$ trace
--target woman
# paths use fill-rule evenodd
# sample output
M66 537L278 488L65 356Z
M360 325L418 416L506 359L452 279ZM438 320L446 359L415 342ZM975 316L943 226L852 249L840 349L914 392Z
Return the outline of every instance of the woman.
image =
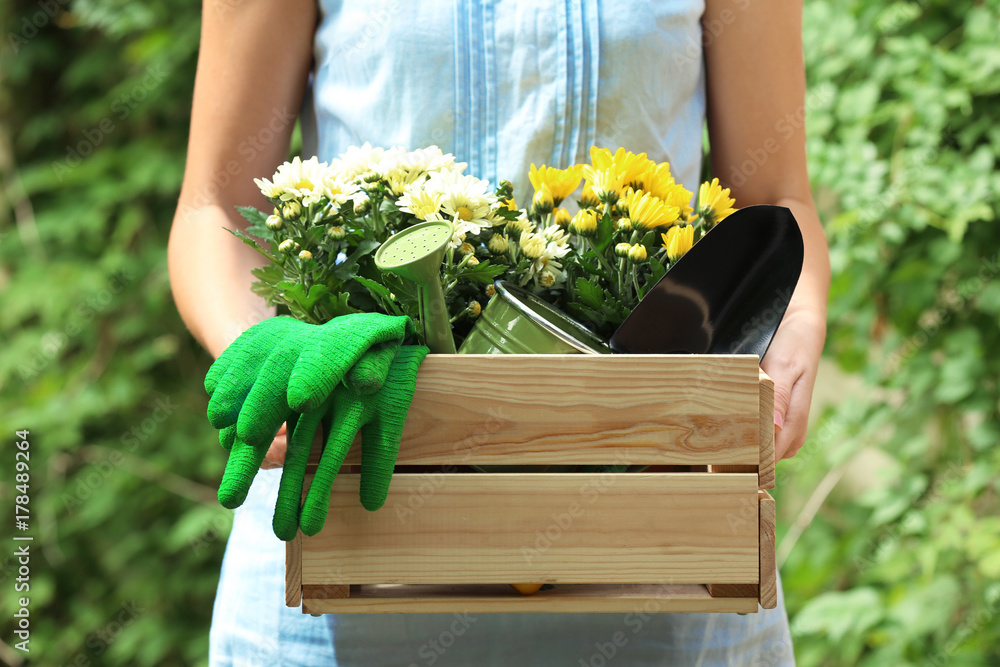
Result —
M251 179L271 174L286 158L295 116L302 107L304 153L328 161L352 144L420 146L435 144L470 165L466 172L485 178L513 177L519 202L531 197L524 180L530 161L562 167L586 160L590 145L646 152L656 161L670 160L676 179L692 190L700 173L703 123L707 117L713 170L741 206L766 203L790 207L800 225L806 252L802 276L763 367L775 379L776 456L787 459L803 444L813 384L825 334L829 263L826 241L810 193L805 153L801 3L788 0L677 0L662 3L588 0L530 2L349 2L301 0L241 2L205 0L186 172L170 241L170 275L179 311L195 337L216 357L248 326L275 313L248 289L260 257L222 229L243 226L235 205L268 206ZM598 665L617 657L619 664L793 664L784 606L754 614L654 614L642 620L616 614L355 615L312 617L283 605L283 547L269 527L279 470L259 473L246 503L236 513L214 611L210 655L212 665L249 664L433 665L539 664ZM263 467L276 469L284 456L283 434L279 434ZM610 643L620 630L626 643Z

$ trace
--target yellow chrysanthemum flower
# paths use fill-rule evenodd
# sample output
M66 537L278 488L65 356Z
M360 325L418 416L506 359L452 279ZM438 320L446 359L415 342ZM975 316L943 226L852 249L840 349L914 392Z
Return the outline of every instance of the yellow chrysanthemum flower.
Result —
M669 205L679 208L682 218L687 218L693 210L691 204L692 193L682 185L676 182L671 173L669 163L661 163L648 168L641 176L642 190L660 199Z
M675 262L690 250L694 243L694 227L690 225L675 225L669 229L667 233L660 234L663 240L663 244L667 251L667 255L671 262Z
M600 203L596 194L593 189L591 182L585 182L580 201L582 207L596 207Z
M628 218L635 228L652 229L656 227L670 225L677 221L680 211L678 207L670 205L648 193L630 190L627 195L626 200L628 212Z
M630 186L639 184L641 175L655 163L647 158L645 152L637 155L620 148L612 155L609 149L598 148L594 145L591 149L591 165L584 165L584 177L599 200L613 202L622 196L624 189Z
M543 185L547 186L552 196L556 207L577 189L583 176L583 165L574 165L565 169L560 169L543 165L540 169L533 162L530 166L529 179L535 191L540 191Z
M711 182L705 182L699 187L698 204L698 214L704 218L710 228L736 211L733 207L735 200L730 197L730 189L721 187L718 178L714 178Z

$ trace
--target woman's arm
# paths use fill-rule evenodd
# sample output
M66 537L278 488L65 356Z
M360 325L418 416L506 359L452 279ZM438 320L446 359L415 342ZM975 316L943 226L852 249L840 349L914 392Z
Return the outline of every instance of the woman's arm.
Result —
M245 229L246 224L233 208L237 205L271 208L252 181L254 177L269 177L287 157L292 129L301 105L312 58L312 48L317 14L315 0L252 0L246 3L229 0L204 0L202 16L202 28L186 166L180 196L169 239L168 262L172 292L182 319L195 337L215 358L250 325L274 315L274 310L251 292L251 269L264 263L260 256L224 229ZM278 467L285 457L284 426L267 453L263 468Z
M195 337L214 356L218 356L239 334L253 324L274 314L274 310L251 292L251 268L263 264L262 257L222 228L245 229L246 224L233 208L237 205L254 206L268 211L271 207L252 181L254 177L269 177L287 157L292 129L300 108L311 63L316 14L315 0L254 0L247 2L207 0L203 4L201 41L195 85L187 159L180 197L169 240L168 261L173 296L183 320Z
M792 457L804 443L813 386L826 332L826 309L830 280L829 248L811 196L805 150L805 79L802 45L802 0L707 0L703 19L708 105L707 109L712 169L724 186L730 187L737 206L772 204L789 207L801 227L805 251L802 274L762 368L775 380L776 434L776 458Z

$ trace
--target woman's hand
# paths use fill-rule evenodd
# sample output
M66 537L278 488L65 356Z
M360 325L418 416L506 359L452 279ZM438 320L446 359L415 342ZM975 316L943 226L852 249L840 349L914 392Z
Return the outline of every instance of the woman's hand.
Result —
M776 461L794 456L802 446L805 440L812 394L826 333L825 314L803 309L786 312L760 367L775 381L775 449Z
M830 279L830 262L825 234L812 199L807 166L805 122L806 111L801 0L706 0L704 15L708 126L712 171L731 192L738 208L760 203L789 207L800 227L804 248L804 261L798 284L761 367L775 381L775 448L777 460L794 456L805 440L810 402L826 331L826 308Z
M287 424L282 424L278 432L270 446L261 464L260 468L265 470L283 467L287 446Z

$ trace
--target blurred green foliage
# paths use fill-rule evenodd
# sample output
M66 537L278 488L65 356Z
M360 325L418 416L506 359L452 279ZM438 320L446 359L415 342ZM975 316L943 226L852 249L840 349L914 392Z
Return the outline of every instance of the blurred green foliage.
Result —
M829 231L834 272L828 354L846 370L864 377L864 386L821 416L801 454L779 466L779 548L798 659L801 665L987 665L1000 663L1000 387L1000 327L1000 235L994 217L1000 192L1000 99L1000 2L988 1L857 2L808 0L805 37L810 93L807 107L813 189ZM199 5L189 0L79 0L73 3L12 1L0 8L5 25L0 70L0 160L6 200L0 208L0 437L4 471L13 457L14 430L31 429L32 655L36 664L146 665L204 663L213 596L230 516L214 499L224 460L205 419L201 381L210 359L189 339L170 298L165 259L166 240L182 173L199 26ZM0 555L0 628L10 641L14 566L7 548ZM0 507L12 507L13 485L0 479ZM0 522L0 540L9 545L10 519Z
M779 555L789 555L782 570L798 660L801 665L1000 665L1000 356L1000 229L995 218L1000 198L1000 42L1000 1L859 2L807 1L804 38L809 86L808 113L809 158L814 191L830 237L833 272L827 352L843 369L862 375L864 387L824 414L797 458L779 464L778 503L786 539L797 536L817 505L820 509L789 552L779 544ZM811 495L813 508L801 511Z

